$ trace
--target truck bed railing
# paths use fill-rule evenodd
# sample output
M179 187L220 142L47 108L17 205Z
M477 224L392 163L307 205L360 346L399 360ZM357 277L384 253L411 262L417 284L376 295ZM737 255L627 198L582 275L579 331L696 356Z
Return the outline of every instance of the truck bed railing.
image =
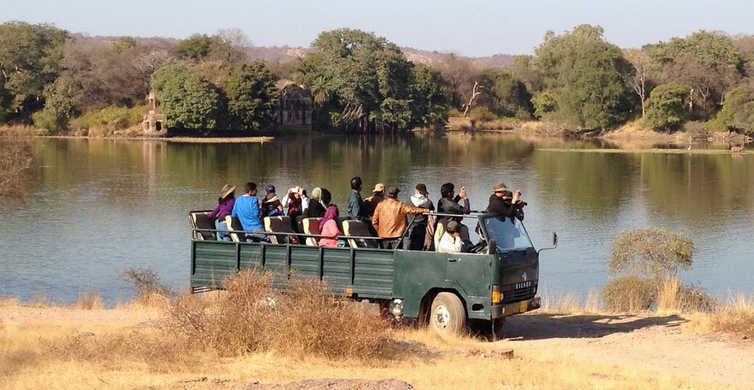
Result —
M263 235L267 236L276 235L290 236L308 238L334 238L331 236L327 236L319 234L312 234L289 232L271 232L234 230L230 231L226 230L208 229L202 229L196 228L192 229L192 237L196 237L193 233L200 232L208 232L217 233L219 232L226 233L254 235ZM334 237L338 239L353 239L376 240L384 240L386 239L375 236L350 236L341 235Z

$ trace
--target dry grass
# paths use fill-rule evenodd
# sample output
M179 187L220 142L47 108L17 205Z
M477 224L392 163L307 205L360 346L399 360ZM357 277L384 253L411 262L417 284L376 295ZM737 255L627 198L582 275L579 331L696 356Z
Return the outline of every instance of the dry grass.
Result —
M244 271L225 283L227 292L208 300L196 295L182 295L171 306L166 327L170 333L184 336L191 343L203 350L209 350L224 356L236 356L251 352L277 351L292 356L316 355L332 359L353 358L370 359L380 357L388 343L390 327L388 323L350 303L342 301L331 294L326 286L317 281L299 280L285 294L272 289L270 276Z
M84 292L80 293L74 306L75 308L85 310L100 310L104 308L103 302L100 296L93 292Z
M33 126L25 125L0 125L0 136L17 137L29 137L43 134L44 130L39 129Z
M724 305L714 312L695 316L693 323L697 329L706 332L715 332L729 334L744 337L750 339L754 339L754 298L750 298L743 295L740 295L735 298L731 299Z
M11 326L0 327L0 389L98 389L102 388L125 389L150 387L193 388L191 382L207 376L207 382L218 381L217 388L229 388L244 383L283 383L311 378L350 378L377 379L394 378L406 381L418 389L646 389L730 389L730 386L716 385L690 378L601 362L579 361L568 354L547 349L526 349L507 342L489 343L469 337L439 337L427 330L403 329L392 334L392 360L341 359L335 364L327 357L311 356L300 357L283 353L252 353L230 358L223 358L211 353L196 353L183 344L161 349L170 341L160 340L159 332L151 329L134 333L132 325L101 328L86 327L64 328L52 325L40 326ZM485 353L510 348L516 348L514 359L505 359ZM174 355L174 350L186 350L181 355Z
M659 284L657 295L656 307L657 312L662 313L693 312L710 312L716 310L720 303L703 289L696 287L684 285L677 277L670 277L662 280Z
M27 140L14 136L9 137L0 137L0 196L22 196L25 192L27 186L28 174L28 170L31 166L32 162L32 156L31 145Z

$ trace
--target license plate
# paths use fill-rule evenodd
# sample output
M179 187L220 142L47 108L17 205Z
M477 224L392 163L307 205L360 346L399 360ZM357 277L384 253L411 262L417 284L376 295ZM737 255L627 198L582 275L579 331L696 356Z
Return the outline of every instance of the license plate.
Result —
M520 307L520 313L523 313L527 311L528 309L528 301L523 301L519 303Z
M520 282L515 284L515 289L519 289L528 288L532 286L533 282L531 281L527 281L525 282Z

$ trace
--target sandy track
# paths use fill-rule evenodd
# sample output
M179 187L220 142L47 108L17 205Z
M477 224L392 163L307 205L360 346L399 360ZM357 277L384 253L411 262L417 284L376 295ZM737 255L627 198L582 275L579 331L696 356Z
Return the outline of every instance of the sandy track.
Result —
M567 358L622 367L628 367L677 375L683 377L693 377L700 380L754 389L754 344L753 340L735 339L720 336L700 335L686 328L689 321L685 318L674 314L649 316L588 314L582 315L562 315L538 313L508 319L505 328L506 345L515 349L517 353L535 359L539 353L557 354Z

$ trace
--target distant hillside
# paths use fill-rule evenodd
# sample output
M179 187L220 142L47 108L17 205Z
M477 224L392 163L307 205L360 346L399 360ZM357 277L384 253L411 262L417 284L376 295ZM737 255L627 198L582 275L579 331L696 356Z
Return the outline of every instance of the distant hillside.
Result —
M250 60L259 60L284 63L303 56L310 49L301 47L277 46L256 46L245 49ZM403 47L402 49L408 59L413 62L434 65L439 64L448 53ZM492 56L480 57L471 57L459 56L460 58L467 59L481 67L503 67L511 64L516 56L505 54L497 54ZM158 49L169 50L177 46L180 40L172 38L152 37L134 37L138 42ZM93 42L113 42L121 38L114 36L90 36L82 34L73 34L73 38Z

